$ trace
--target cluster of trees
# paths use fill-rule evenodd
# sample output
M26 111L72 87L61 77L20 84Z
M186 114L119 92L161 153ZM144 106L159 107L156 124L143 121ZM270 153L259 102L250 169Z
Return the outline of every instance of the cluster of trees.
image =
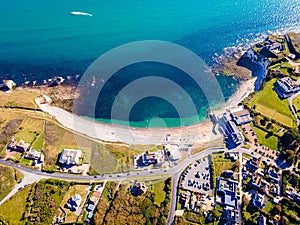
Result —
M27 206L29 210L24 216L24 219L34 223L41 224L51 224L53 216L57 211L64 195L69 187L69 183L64 181L50 179L45 181L41 181L36 185L32 195L32 199L27 199L27 202L30 202L30 206Z
M117 189L116 183L108 183L103 194L103 196L98 205L93 219L92 224L138 224L136 225L147 224L151 225L154 224L166 224L167 219L169 211L170 204L171 184L171 180L170 178L165 181L164 191L166 192L166 196L164 200L160 206L156 206L154 203L154 194L148 191L143 195L135 197L131 194L129 188L128 190L128 185L122 184Z
M279 139L279 149L280 149L282 153L282 157L290 164L291 164L294 162L295 158L300 157L300 150L299 152L300 146L300 134L298 130L290 129Z

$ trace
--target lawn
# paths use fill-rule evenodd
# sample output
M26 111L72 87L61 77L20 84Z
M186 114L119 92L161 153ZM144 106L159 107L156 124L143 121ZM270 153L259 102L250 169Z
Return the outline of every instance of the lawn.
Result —
M236 162L232 162L230 159L226 159L224 153L220 153L222 154L212 154L212 161L214 162L215 170L215 175L216 177L220 177L224 171L232 169L235 163Z
M276 79L273 79L266 83L264 88L260 91L255 94L246 104L252 109L271 119L273 119L286 126L290 127L294 127L295 123L293 115L289 107L288 100L286 99L282 100L278 97L277 93L273 90Z
M298 95L293 101L293 106L294 106L296 111L298 115L299 118L300 116L300 95Z
M42 132L36 139L32 145L32 147L33 149L41 151L43 148L44 132Z
M154 183L153 184L153 190L152 190L154 194L154 204L158 205L156 206L160 206L160 204L164 201L166 194L164 190L165 182L165 180L161 180L159 181L158 181Z
M14 195L7 201L1 205L0 206L0 215L11 224L20 224L20 220L21 222L22 220L23 215L26 210L26 200L32 187L33 186L27 186L27 187L21 190Z
M68 209L64 208L64 206L70 198L76 194L79 194L82 198L81 204L83 204L85 200L87 193L88 193L89 185L85 185L83 184L81 185L77 184L79 185L74 185L70 186L68 190L65 195L61 204L61 207L65 210L67 214L66 219L66 223L75 223L78 217L77 216L75 213L76 212L72 212Z
M12 190L19 180L21 180L23 176L23 174L16 170L12 168L5 166L0 165L0 201Z
M27 117L22 123L19 127L18 131L17 132L14 136L17 140L23 140L28 143L31 144L34 142L43 131L44 127L44 120L38 119L37 118Z
M265 131L255 126L253 126L253 129L257 135L258 139L258 143L267 147L268 147L273 150L278 150L278 144L279 140L277 136L272 135L272 134Z

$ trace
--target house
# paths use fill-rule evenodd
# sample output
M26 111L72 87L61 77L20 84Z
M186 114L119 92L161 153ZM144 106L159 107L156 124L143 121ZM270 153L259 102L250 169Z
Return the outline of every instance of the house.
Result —
M90 195L89 201L95 204L98 202L101 196L101 193L97 191L94 191L91 196Z
M226 152L225 155L226 157L231 159L233 161L237 161L238 159L238 153L236 152Z
M131 190L132 194L136 195L140 195L145 193L147 191L147 187L145 183L146 182L135 182L135 183L132 188Z
M258 193L254 193L253 196L252 202L254 206L260 208L264 208L265 204L264 199L264 195Z
M23 153L23 152L27 151L30 147L30 145L23 140L19 140L18 142L13 138L7 148L11 150Z
M79 161L82 156L82 152L81 150L67 149L63 149L61 153L61 155L59 161L60 164L71 165L79 165Z
M300 79L296 80L295 80L290 77L283 77L285 78L278 79L276 83L277 85L275 88L275 90L280 97L283 98L287 98L296 93L300 91Z
M243 108L244 107L240 107L235 109L234 109L230 111L231 116L233 121L235 122L237 126L243 125L251 122L252 120L252 118L249 111L248 110Z
M147 166L151 164L156 164L157 162L156 154L154 153L149 153L147 150L146 153L145 152L142 156L142 160L144 165Z
M180 203L182 204L183 208L189 208L190 197L190 193L182 192L180 195Z
M258 220L258 225L266 225L266 217L263 215L261 215Z
M268 172L268 174L272 181L276 183L279 183L279 176L277 172L273 169L269 169Z
M281 44L277 42L272 42L274 43L271 43L267 45L266 46L267 49L276 53L280 51L282 46L281 45Z
M223 213L221 219L222 217L222 219L227 221L228 222L224 224L236 224L238 220L238 211L231 207L227 207L227 205L224 209Z
M71 197L65 205L65 208L67 208L71 210L72 211L76 211L80 205L81 201L82 201L82 197L78 194L75 194L75 195Z
M96 208L95 207L94 203L90 203L89 205L88 203L87 210L88 212L92 211Z
M40 151L39 151L32 149L30 150L26 153L25 158L33 160L38 160L41 156L41 155Z

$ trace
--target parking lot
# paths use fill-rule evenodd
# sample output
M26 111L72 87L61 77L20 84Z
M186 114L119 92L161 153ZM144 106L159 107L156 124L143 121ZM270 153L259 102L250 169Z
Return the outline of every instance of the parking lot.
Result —
M209 164L210 166L209 158L207 157L202 159L198 160L191 164L181 176L181 181L179 186L184 189L194 192L203 193L210 195L212 194L211 185L211 174Z
M243 125L242 128L250 142L251 150L260 154L266 157L273 159L277 159L279 155L279 152L276 151L268 148L268 147L258 144L258 138L256 134L250 125L251 124L245 124L247 125Z

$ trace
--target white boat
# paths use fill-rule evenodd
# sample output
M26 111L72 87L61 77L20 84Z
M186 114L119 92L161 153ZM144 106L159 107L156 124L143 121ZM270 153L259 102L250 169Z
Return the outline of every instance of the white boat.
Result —
M89 13L76 11L74 11L70 12L71 15L84 16L93 16L93 15Z

